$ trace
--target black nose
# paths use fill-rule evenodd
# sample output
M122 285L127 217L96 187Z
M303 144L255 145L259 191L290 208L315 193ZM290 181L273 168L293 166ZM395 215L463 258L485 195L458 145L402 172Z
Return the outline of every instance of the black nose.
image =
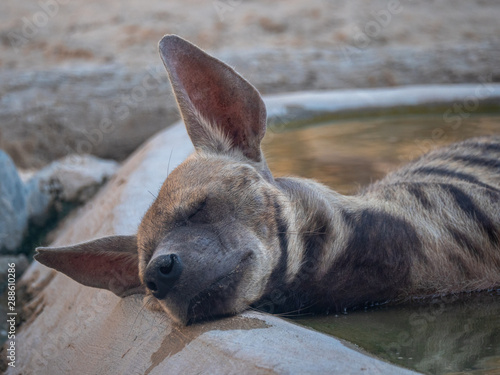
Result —
M153 296L159 299L163 299L178 279L182 271L183 266L178 255L174 254L169 254L167 255L162 255L155 258L149 263L146 269L144 280L147 288L152 292Z

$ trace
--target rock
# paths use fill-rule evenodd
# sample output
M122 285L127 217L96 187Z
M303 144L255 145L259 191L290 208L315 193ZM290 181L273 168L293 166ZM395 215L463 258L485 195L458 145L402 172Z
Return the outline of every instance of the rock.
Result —
M118 167L118 162L100 159L90 155L72 155L54 162L37 172L33 173L26 183L22 181L14 164L9 156L4 152L0 150L0 250L6 254L13 254L22 242L29 223L39 226L43 226L50 215L51 211L58 202L80 204L87 201L96 193L100 186L114 174Z
M24 185L19 176L16 168L10 157L0 149L0 251L3 253L11 253L21 244L28 222L26 206L26 193Z
M28 197L27 201L29 219L37 225L43 225L49 214L51 208L55 202L63 202L79 204L85 202L95 194L99 187L113 175L118 167L118 163L110 160L103 160L90 155L71 155L54 162L34 174L27 182Z
M86 201L95 193L96 189L100 186L115 173L119 165L116 161L100 159L91 155L70 155L49 165L33 175L30 181L37 181L41 191L49 193L59 200L70 202L81 203Z
M26 182L27 200L27 209L30 222L40 228L49 218L51 208L54 202L54 196L49 192L44 190L39 178L32 178Z

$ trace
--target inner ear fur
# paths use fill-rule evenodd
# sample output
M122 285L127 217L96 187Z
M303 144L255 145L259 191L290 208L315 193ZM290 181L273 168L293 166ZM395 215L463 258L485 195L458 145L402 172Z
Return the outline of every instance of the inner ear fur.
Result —
M192 44L175 35L166 35L159 43L160 54L169 76L186 128L195 148L221 152L236 148L252 161L260 162L262 158L260 143L265 134L266 126L266 109L259 93L253 86L226 64L211 56Z
M138 275L138 263L137 240L135 236L110 236L70 246L56 247L40 247L36 249L35 260L64 274L83 285L110 290L118 296L123 297L133 294L145 292Z

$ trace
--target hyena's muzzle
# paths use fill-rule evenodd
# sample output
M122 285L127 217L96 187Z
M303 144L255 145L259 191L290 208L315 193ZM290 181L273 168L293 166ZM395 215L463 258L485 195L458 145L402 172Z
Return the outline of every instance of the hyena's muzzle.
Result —
M227 244L227 239L221 239L222 233L217 233L212 226L207 224L201 227L194 228L190 226L178 228L170 233L159 245L144 271L144 284L164 310L168 311L173 318L182 323L187 324L201 319L217 317L222 315L233 314L238 310L238 295L241 295L241 285L253 262L254 252L247 244L241 244L233 239L232 243Z

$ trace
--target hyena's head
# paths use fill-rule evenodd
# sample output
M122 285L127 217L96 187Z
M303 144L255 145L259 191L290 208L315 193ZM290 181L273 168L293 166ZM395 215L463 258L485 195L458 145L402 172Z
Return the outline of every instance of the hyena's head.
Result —
M160 43L160 53L168 73L187 129L196 151L170 174L164 183L155 201L144 216L136 236L114 236L59 249L39 248L35 259L66 274L85 285L109 289L121 296L139 292L147 293L146 304L164 310L177 321L186 324L194 321L240 312L261 297L266 287L266 281L279 260L280 226L278 216L283 215L280 196L259 147L266 130L266 112L264 104L257 90L229 67L177 36L165 36Z

